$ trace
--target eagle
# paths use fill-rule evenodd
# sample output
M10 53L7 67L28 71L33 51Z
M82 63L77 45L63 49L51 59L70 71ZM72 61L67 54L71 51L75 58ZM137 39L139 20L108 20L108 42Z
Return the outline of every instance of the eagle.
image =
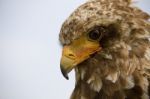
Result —
M69 79L68 74L70 71L75 70L75 87L71 95L70 99L150 99L150 20L149 22L150 15L136 7L131 0L89 0L83 4L74 11L66 20L62 25L59 36L59 39L63 47L62 52L62 56L60 62L60 68L63 75L66 79Z

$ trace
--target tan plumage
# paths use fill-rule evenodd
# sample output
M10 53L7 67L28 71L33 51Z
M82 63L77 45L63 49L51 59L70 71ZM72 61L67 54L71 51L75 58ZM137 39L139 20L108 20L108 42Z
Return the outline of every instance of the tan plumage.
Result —
M105 36L99 41L101 45L101 50L96 50L91 57L89 57L79 63L75 67L74 65L76 76L76 83L75 88L72 94L70 99L149 99L150 93L150 23L148 20L150 16L136 7L133 7L130 0L90 0L78 8L74 11L71 15L64 23L61 30L60 35L60 40L63 46L69 45L73 42L86 34L95 27L100 26L106 27L110 32L105 38ZM71 69L67 71L68 74Z

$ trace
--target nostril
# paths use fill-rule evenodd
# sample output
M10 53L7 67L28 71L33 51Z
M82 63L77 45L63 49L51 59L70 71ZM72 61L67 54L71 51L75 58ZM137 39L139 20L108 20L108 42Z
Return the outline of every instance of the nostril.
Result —
M73 54L68 54L68 57L74 59L75 57L75 55Z
M70 54L68 55L72 57L73 56L74 58L74 55L72 54Z

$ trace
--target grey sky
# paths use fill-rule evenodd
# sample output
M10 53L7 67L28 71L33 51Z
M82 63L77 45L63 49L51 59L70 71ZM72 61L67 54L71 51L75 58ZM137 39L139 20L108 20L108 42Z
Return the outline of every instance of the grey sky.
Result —
M74 72L70 73L70 81L65 80L62 76L59 68L59 64L61 53L61 46L59 45L58 36L60 29L62 23L70 14L73 10L86 1L87 0L0 0L0 99L68 99L74 87ZM150 13L150 0L138 0L141 1L137 5L146 11Z

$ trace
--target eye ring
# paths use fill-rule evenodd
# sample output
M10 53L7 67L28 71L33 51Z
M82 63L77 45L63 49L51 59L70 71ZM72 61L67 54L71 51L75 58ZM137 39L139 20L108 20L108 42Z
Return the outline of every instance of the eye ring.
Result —
M89 30L88 36L89 40L98 41L102 38L103 33L105 32L105 28L101 27L98 27L94 29L90 31Z

